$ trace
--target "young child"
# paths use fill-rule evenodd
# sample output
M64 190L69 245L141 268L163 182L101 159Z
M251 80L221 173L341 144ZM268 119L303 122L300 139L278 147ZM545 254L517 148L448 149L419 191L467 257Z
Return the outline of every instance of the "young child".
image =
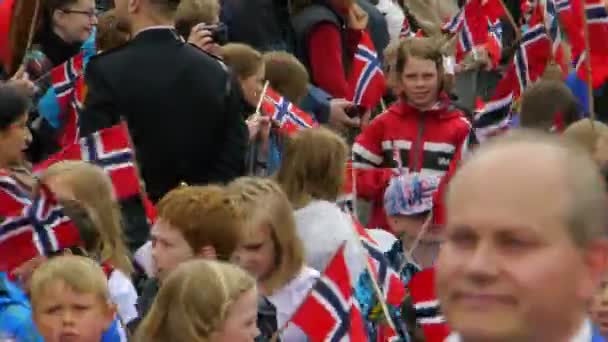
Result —
M234 262L256 277L259 291L262 296L258 316L258 325L264 338L270 338L278 329L286 324L319 277L319 272L305 265L304 247L298 236L292 207L280 186L268 178L254 177L241 177L230 183L227 188L244 213L245 226L242 240L234 255ZM306 341L306 335L295 325L288 325L279 335L281 340L293 342Z
M151 231L151 243L143 254L148 254L154 269L154 277L148 280L138 301L138 309L142 318L146 315L154 300L160 285L166 278L179 264L192 259L200 258L226 261L231 258L238 245L242 231L241 213L223 188L219 186L211 185L207 186L183 186L175 189L166 194L157 205L159 217ZM133 330L140 323L135 319L128 327Z
M386 254L393 268L398 271L403 281L407 283L413 274L419 270L432 266L439 249L439 242L441 238L441 230L435 226L431 226L429 216L433 206L433 194L437 189L440 181L439 177L427 176L414 173L400 175L391 179L385 192L384 207L390 228L399 238Z
M100 342L105 331L109 329L115 317L115 307L110 300L106 277L102 269L92 259L76 256L60 256L52 259L38 268L33 274L31 288L31 298L34 321L45 342L55 342L68 341L79 342Z

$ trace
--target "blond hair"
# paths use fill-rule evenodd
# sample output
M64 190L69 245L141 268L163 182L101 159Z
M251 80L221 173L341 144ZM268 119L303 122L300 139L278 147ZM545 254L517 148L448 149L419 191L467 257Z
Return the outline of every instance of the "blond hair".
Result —
M263 59L261 53L249 45L238 43L229 43L221 47L221 55L225 63L239 78L244 79L255 75L263 65Z
M330 130L322 127L300 131L291 138L286 140L282 161L276 179L287 195L294 208L298 209L303 207L313 200L326 200L334 203L341 192L345 177L348 148L343 138Z
M149 312L137 331L135 341L148 342L182 341L197 342L209 342L211 334L219 329L227 317L232 304L248 291L255 289L255 280L243 270L234 265L208 260L197 259L180 264L163 283Z
M98 237L94 250L87 252L93 252L104 262L108 262L126 274L132 274L133 268L128 250L125 243L121 212L119 206L116 201L111 180L104 170L90 163L79 161L63 161L52 165L41 176L41 182L47 182L51 179L58 179L65 182L69 187L75 198L86 210L97 231Z
M163 197L157 206L159 218L167 222L182 234L194 253L198 253L204 246L213 246L219 259L228 261L236 249L242 232L242 224L241 211L229 197L223 187L210 185L208 186L184 186L173 190Z
M292 102L299 103L303 97L307 94L307 86L309 82L309 74L304 65L293 55L287 52L281 51L272 51L264 54L263 57L265 64L265 78L269 83L271 87Z
M608 137L608 126L601 122L597 121L593 121L587 118L575 122L568 126L562 134L563 137L568 140L578 144L588 152L592 156L595 154L598 140L602 137Z
M64 255L55 257L44 263L34 271L31 281L31 300L34 311L41 299L47 296L47 290L55 283L60 282L76 292L84 294L93 294L106 303L110 304L110 298L107 277L99 265L91 259L84 257L72 255Z
M245 214L244 218L247 223L245 234L255 234L261 225L266 226L270 229L277 258L277 263L273 272L265 282L267 291L271 293L283 286L295 277L301 270L304 265L304 247L297 234L293 209L285 194L277 183L267 178L251 177L242 177L235 180L228 185L228 190Z

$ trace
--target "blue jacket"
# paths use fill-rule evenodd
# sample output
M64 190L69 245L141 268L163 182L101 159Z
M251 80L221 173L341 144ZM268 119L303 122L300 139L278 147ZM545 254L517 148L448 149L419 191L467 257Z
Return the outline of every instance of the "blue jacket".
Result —
M35 325L32 319L32 311L29 301L24 292L8 280L5 273L0 273L0 337L3 334L15 338L17 342L42 342L42 338L36 333Z

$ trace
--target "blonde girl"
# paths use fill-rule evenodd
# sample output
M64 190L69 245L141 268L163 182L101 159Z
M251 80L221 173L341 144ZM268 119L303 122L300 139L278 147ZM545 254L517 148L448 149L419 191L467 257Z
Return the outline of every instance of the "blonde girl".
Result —
M144 342L185 341L192 342L251 342L259 334L256 326L257 308L257 293L255 280L243 270L235 265L210 260L196 259L181 264L171 273L163 284L150 311L136 332L135 341Z
M277 313L263 316L262 320L273 320L278 328L283 327L301 303L319 276L319 272L305 265L304 248L297 234L293 211L288 199L278 184L268 178L250 177L242 177L229 184L227 189L244 214L245 234L234 256L234 261L257 278L259 291L263 297L261 302L275 308ZM306 341L305 335L296 326L288 326L281 334L281 339L287 341ZM263 336L270 337L274 332L264 328L269 326L264 321L259 323ZM266 311L261 308L260 312Z

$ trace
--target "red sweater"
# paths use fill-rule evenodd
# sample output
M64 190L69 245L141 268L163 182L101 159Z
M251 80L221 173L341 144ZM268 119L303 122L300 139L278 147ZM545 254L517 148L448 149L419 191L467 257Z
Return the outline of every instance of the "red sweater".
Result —
M335 98L351 98L354 87L347 82L348 76L344 72L342 44L340 31L333 23L323 22L318 25L311 31L308 42L309 59L313 82L319 87ZM361 37L362 32L358 30L353 30L349 29L347 32L347 39L346 46L348 47L347 56L351 61L354 57L354 54Z

